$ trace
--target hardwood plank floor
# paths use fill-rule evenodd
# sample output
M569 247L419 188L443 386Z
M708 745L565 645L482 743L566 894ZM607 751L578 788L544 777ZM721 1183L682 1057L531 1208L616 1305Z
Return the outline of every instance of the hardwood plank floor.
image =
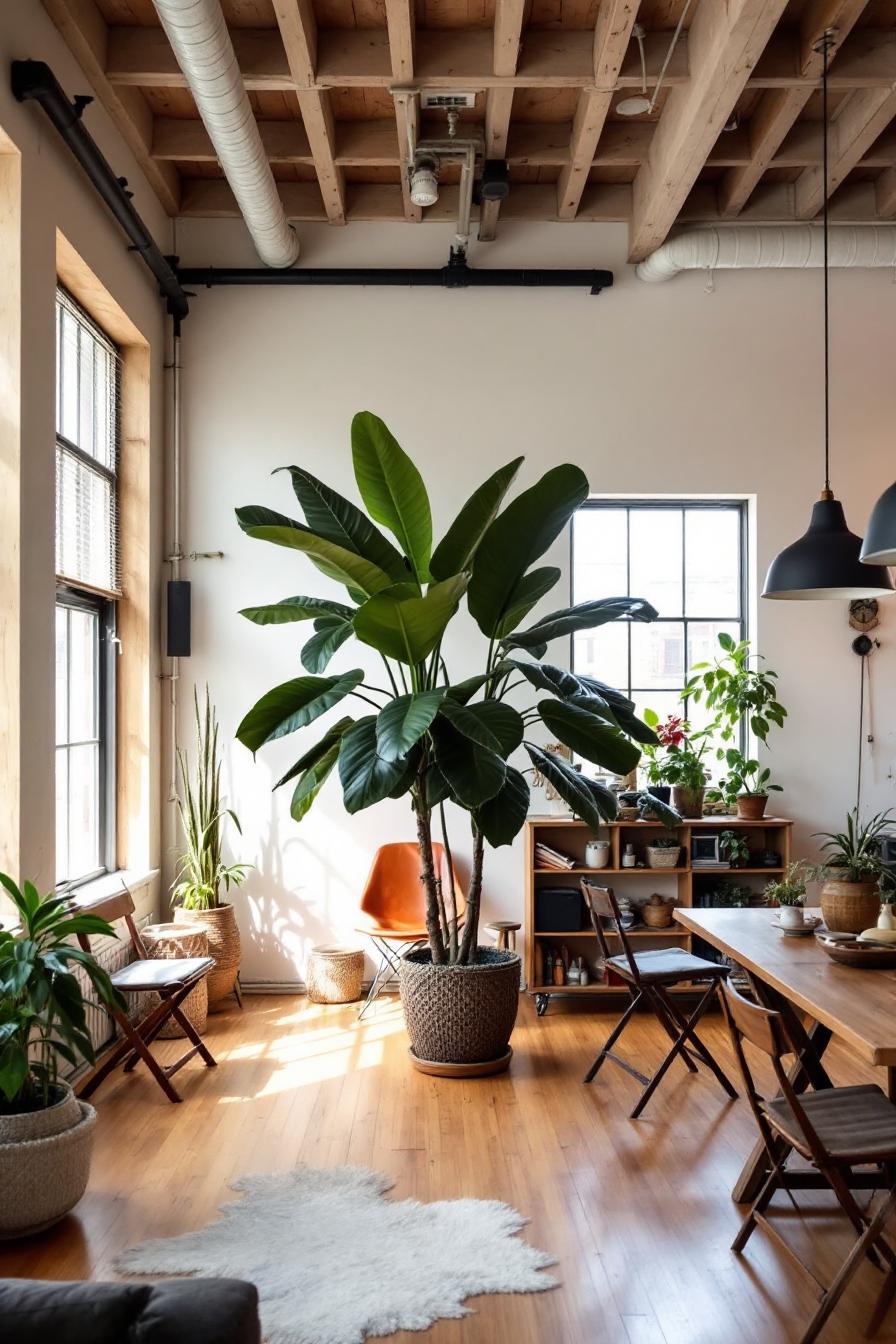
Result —
M169 1235L201 1226L228 1197L228 1182L248 1172L283 1170L299 1162L316 1165L365 1164L393 1175L395 1198L487 1197L507 1200L532 1219L526 1237L557 1257L561 1288L536 1296L489 1296L470 1302L476 1313L462 1321L440 1322L425 1338L438 1344L793 1344L814 1303L811 1287L758 1230L740 1259L728 1250L741 1215L728 1194L755 1136L745 1101L729 1102L714 1082L692 1078L677 1064L640 1122L626 1119L638 1085L611 1064L586 1088L580 1078L615 1018L614 1008L591 1009L580 1001L555 1004L543 1020L523 998L511 1071L500 1078L457 1082L426 1078L409 1069L400 1006L388 997L359 1025L354 1008L319 1008L297 996L256 996L210 1020L208 1038L220 1066L211 1072L193 1062L176 1077L185 1103L171 1106L143 1070L108 1081L96 1097L100 1117L89 1192L72 1215L42 1237L0 1249L0 1276L108 1278L116 1251L152 1235ZM826 1195L798 1194L802 1217L779 1195L777 1216L798 1248L828 1277L842 1261L851 1236ZM823 1344L851 1344L860 1338L880 1281L876 1270L866 1264L823 1335ZM650 1069L667 1046L651 1018L638 1017L622 1039L626 1055ZM826 1057L836 1082L867 1081L871 1075L835 1044ZM707 1020L705 1038L734 1077L734 1066L720 1019ZM878 1335L881 1344L896 1342L896 1311ZM420 1334L392 1335L395 1344L412 1344ZM181 1045L170 1041L159 1049L174 1056Z

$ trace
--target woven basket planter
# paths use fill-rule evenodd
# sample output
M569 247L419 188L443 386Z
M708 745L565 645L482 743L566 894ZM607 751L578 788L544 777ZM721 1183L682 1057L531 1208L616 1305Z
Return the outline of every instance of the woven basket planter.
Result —
M153 959L173 959L208 956L209 952L208 934L205 929L177 923L165 923L144 928L141 935L149 957ZM204 977L196 987L181 1004L180 1010L198 1033L202 1034L206 1030L208 1009L208 977ZM166 1039L181 1038L186 1035L176 1022L171 1022L159 1032L159 1036ZM154 1000L158 1002L158 995L153 995Z
M880 910L880 891L876 881L855 882L827 880L822 887L820 904L824 923L831 932L860 933L875 926Z
M737 817L746 820L759 820L764 817L768 798L766 794L745 793L737 796Z
M648 846L646 850L647 866L652 869L671 869L677 866L681 850L681 846L671 847Z
M207 978L209 1012L221 1011L225 1006L222 1001L233 992L241 960L241 946L239 930L232 905L226 904L207 910L196 910L177 907L174 913L176 923L199 924L208 934L208 955L213 957L215 964Z
M0 1238L6 1239L31 1235L52 1226L80 1200L86 1188L89 1176L96 1112L88 1103L78 1100L69 1085L61 1083L57 1087L63 1095L55 1104L43 1110L0 1117Z
M364 966L364 951L336 945L322 945L312 949L306 972L306 988L308 997L312 1002L324 1004L338 1004L356 1001L361 995Z
M496 1072L507 1067L510 1058L509 1041L518 1013L521 959L516 952L479 947L475 966L432 966L429 948L412 951L401 960L399 979L401 998L415 1066L427 1072L442 1072L448 1074Z

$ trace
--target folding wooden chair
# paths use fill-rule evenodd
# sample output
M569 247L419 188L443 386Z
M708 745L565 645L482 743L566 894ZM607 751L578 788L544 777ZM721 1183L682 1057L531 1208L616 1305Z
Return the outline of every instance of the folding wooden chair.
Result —
M135 907L130 892L126 889L88 904L75 901L79 909L88 910L111 923L119 919L124 920L136 958L110 976L113 984L124 996L156 994L160 1001L143 1019L134 1024L125 1012L113 1010L112 1014L122 1037L78 1090L81 1097L88 1098L120 1063L129 1074L142 1059L170 1101L179 1103L182 1099L170 1081L171 1077L197 1053L208 1067L215 1067L216 1061L180 1007L184 1000L215 964L212 957L149 960L133 916ZM157 1062L149 1048L167 1022L173 1018L191 1043L190 1048L171 1065L164 1067ZM88 935L79 935L79 942L86 952L91 950Z
M852 1167L872 1164L886 1172L896 1160L896 1107L877 1085L829 1087L797 1095L782 1059L800 1053L790 1038L783 1015L746 999L727 983L722 1000L745 1088L770 1164L769 1172L731 1247L740 1255L757 1225L761 1225L814 1282L820 1294L820 1302L799 1343L809 1344L816 1339L865 1256L880 1268L884 1260L890 1269L870 1321L867 1336L875 1333L896 1290L896 1256L882 1235L886 1222L896 1205L896 1186L890 1187L875 1215L860 1207L851 1190ZM824 1286L785 1240L765 1214L775 1191L785 1188L793 1201L792 1189L800 1184L785 1168L793 1150L809 1161L826 1181L856 1233L856 1239L840 1270L828 1286ZM769 1102L758 1094L744 1051L745 1040L770 1058L781 1094Z
M605 1059L609 1058L641 1083L644 1089L630 1116L633 1120L640 1115L674 1060L679 1056L690 1072L697 1073L697 1063L705 1065L714 1075L729 1096L736 1099L737 1093L725 1074L696 1032L697 1025L717 993L719 984L728 974L728 967L696 956L680 948L634 952L624 929L613 889L594 886L582 879L581 888L606 966L624 980L632 1001L606 1041L584 1079L585 1084L592 1081ZM672 1043L672 1048L650 1079L611 1050L641 1004L651 1009ZM670 988L688 981L706 986L693 1012L687 1017L668 992ZM609 946L603 919L612 921L623 952L614 955Z

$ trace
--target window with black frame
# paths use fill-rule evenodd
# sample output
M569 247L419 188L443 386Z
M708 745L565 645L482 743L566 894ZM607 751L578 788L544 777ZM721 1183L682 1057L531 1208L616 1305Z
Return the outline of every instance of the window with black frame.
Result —
M57 372L56 405L56 882L77 884L114 867L115 610L120 591L118 501L120 357L115 345L62 288L56 290Z
M747 636L746 562L746 504L742 501L654 500L589 500L574 517L572 541L572 593L574 602L625 594L647 599L659 610L659 620L649 624L618 622L573 636L573 667L627 692L636 703L638 714L651 707L661 718L682 712L679 696L689 667L719 655L717 636L724 631L739 639ZM700 706L690 706L691 724L699 728L706 720Z

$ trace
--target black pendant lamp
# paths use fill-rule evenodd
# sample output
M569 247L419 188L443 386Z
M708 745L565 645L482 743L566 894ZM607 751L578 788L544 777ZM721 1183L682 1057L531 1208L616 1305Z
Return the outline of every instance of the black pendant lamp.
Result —
M870 553L861 557L862 539L848 530L842 504L835 499L830 487L829 378L829 300L828 115L828 55L834 34L828 30L818 45L823 52L822 96L823 160L824 390L824 488L819 501L814 504L808 529L798 540L778 554L770 565L762 594L764 598L780 600L849 600L890 595L894 589L893 580L880 556ZM896 564L896 488L895 484L879 502L878 510L891 495L889 506L891 562Z
M883 493L872 511L861 553L861 560L868 566L896 566L896 482Z

